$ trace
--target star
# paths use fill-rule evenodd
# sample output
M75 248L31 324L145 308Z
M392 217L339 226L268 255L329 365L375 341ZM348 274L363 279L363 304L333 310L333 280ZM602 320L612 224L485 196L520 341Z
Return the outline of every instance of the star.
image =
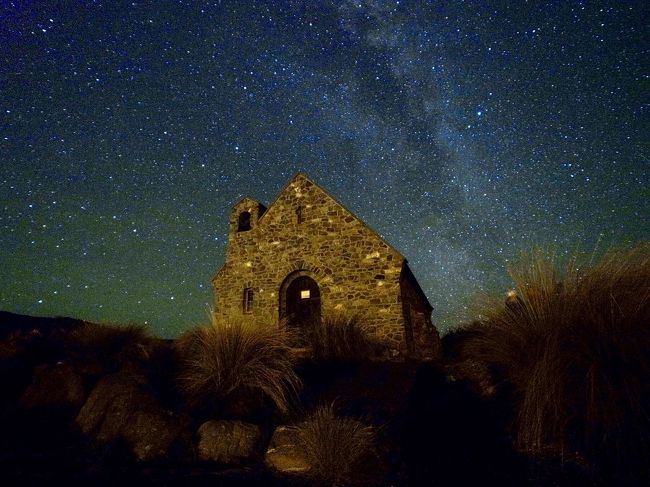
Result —
M649 237L642 220L649 213L646 132L639 92L646 60L642 5L633 3L602 8L588 3L559 10L541 4L512 9L501 3L312 2L304 8L278 1L229 2L209 6L173 1L155 7L133 2L93 2L81 8L46 0L36 8L29 2L10 2L0 38L0 83L3 87L0 124L0 308L15 312L73 316L81 319L148 323L154 333L174 336L205 318L205 307L213 301L210 277L224 262L231 205L248 195L269 205L290 177L301 170L322 185L403 253L434 308L433 321L442 333L472 319L470 304L478 292L506 293L510 282L505 268L531 245L555 245L563 252L578 248L587 252Z

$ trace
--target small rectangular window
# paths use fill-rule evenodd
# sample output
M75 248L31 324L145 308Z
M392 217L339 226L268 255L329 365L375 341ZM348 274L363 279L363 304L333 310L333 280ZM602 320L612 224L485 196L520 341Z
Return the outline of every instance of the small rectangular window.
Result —
M309 299L310 297L310 290L301 290L300 295L301 299Z
M299 206L296 210L297 219L297 223L300 224L303 222L303 211L301 206Z
M247 288L244 290L243 301L243 309L244 313L250 313L252 312L253 304L254 293L252 288Z

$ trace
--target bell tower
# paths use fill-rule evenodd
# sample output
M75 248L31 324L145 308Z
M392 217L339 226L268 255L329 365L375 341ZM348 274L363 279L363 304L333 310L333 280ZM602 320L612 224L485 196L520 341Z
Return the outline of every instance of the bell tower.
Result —
M227 251L226 260L228 261L231 253L240 247L250 245L255 243L255 239L258 220L266 210L266 207L256 200L247 197L241 200L232 207L229 224L229 231L228 238L229 242Z

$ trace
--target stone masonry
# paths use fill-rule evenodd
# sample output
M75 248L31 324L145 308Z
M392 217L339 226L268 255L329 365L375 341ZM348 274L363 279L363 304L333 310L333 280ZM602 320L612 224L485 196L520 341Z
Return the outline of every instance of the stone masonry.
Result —
M408 266L406 259L362 221L302 173L298 173L283 189L268 209L254 199L244 198L233 207L229 225L229 240L224 265L213 278L215 294L215 313L224 318L239 317L279 321L291 307L294 299L291 283L300 278L311 283L311 299L319 309L320 317L329 313L360 314L368 323L370 332L390 349L395 358L433 358L439 355L440 339L431 321L432 308ZM310 291L299 291L304 298ZM313 297L320 293L317 302Z

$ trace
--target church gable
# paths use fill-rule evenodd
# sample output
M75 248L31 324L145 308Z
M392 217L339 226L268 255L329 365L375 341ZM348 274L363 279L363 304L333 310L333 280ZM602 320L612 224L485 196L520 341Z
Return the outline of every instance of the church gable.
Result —
M381 250L389 253L397 259L403 259L400 253L360 219L325 190L317 185L302 173L298 173L281 191L259 222L263 232L272 234L281 233L292 228L304 238L308 238L325 241L330 240L329 244L338 244L342 246L362 242L368 253Z

